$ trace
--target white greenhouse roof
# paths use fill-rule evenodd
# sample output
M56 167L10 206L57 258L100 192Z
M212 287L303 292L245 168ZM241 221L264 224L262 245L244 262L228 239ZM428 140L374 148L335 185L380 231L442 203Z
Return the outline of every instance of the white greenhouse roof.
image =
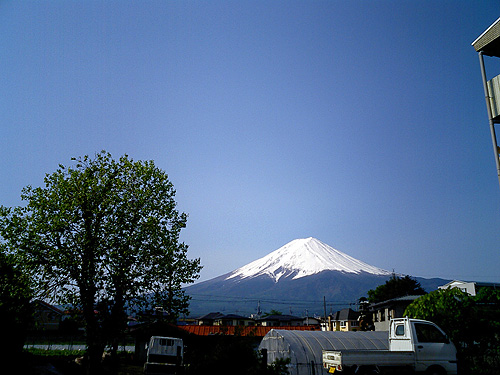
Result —
M352 332L320 331L278 330L274 329L267 333L260 344L259 349L267 349L268 354L268 363L272 363L279 358L290 358L291 362L289 367L290 375L296 375L309 374L312 361L317 371L322 371L322 350L388 350L389 346L388 335L387 331Z

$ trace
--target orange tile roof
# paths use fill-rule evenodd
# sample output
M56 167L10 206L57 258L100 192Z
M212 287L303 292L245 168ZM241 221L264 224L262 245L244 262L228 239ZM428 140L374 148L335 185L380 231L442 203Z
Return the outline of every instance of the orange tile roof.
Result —
M319 330L319 327L311 326L285 326L279 327L257 326L215 326L193 325L178 326L177 327L189 333L202 336L215 335L231 335L252 336L263 337L272 329L297 330L311 330L309 331Z

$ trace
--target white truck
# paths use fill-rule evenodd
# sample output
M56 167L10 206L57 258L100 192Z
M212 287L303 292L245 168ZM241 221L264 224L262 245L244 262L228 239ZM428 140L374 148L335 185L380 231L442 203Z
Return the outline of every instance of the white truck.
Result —
M431 322L422 320L405 318L391 319L389 334L389 350L322 350L323 366L329 373L350 374L388 374L421 373L428 375L448 375L457 374L456 348L446 335L438 326Z
M147 352L146 362L144 366L144 373L148 375L161 374L181 374L183 367L183 355L184 353L183 340L179 338L156 336L152 336L149 342L146 346Z

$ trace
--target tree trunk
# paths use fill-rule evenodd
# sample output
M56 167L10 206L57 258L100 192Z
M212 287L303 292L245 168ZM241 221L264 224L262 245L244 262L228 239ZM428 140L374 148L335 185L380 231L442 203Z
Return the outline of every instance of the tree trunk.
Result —
M94 312L93 306L85 306L84 309L84 316L86 323L86 338L87 350L86 354L87 360L87 374L99 374L101 367L101 363L103 351L105 346L103 342L101 337L97 319Z
M126 327L126 324L124 308L124 302L123 295L119 289L116 294L115 299L111 313L111 326L110 332L112 336L111 339L111 358L115 361L117 358L117 354L120 337L121 338L122 334Z
M91 278L84 278L80 283L80 296L82 305L83 315L85 321L86 337L86 343L87 347L86 358L87 374L99 374L100 372L102 356L104 348L104 344L98 319L94 309L96 290L95 286L92 282Z

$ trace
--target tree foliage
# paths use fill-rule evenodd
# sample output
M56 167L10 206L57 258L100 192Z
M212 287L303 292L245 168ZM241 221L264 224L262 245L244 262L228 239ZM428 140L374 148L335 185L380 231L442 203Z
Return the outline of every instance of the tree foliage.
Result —
M97 357L108 337L115 337L126 322L125 308L129 302L139 303L141 296L149 295L147 302L153 306L161 305L172 317L187 311L189 299L180 287L197 279L201 268L199 259L187 259L187 245L179 241L180 230L186 226L187 215L176 210L175 191L165 172L156 167L152 161L134 161L126 155L116 161L104 150L93 159L87 156L73 159L76 165L70 167L60 166L54 173L45 175L45 187L25 187L21 196L26 203L26 207L3 208L0 223L1 234L10 248L15 249L30 267L32 277L42 297L61 303L70 303L82 309L85 321L90 356ZM94 312L99 302L100 314Z
M472 296L456 288L442 290L437 290L419 298L406 308L405 314L413 318L418 318L432 321L444 330L457 347L462 371L480 374L497 374L500 363L500 290L480 289L476 296Z
M409 276L400 277L394 274L393 274L390 279L385 282L385 284L380 285L373 290L368 291L369 303L376 303L389 300L395 298L411 295L422 295L426 293L425 291L417 281Z
M467 325L473 321L473 301L472 297L457 288L438 290L432 292L417 299L406 308L405 315L410 317L432 321L442 328L456 345L463 343L470 343L470 326Z

